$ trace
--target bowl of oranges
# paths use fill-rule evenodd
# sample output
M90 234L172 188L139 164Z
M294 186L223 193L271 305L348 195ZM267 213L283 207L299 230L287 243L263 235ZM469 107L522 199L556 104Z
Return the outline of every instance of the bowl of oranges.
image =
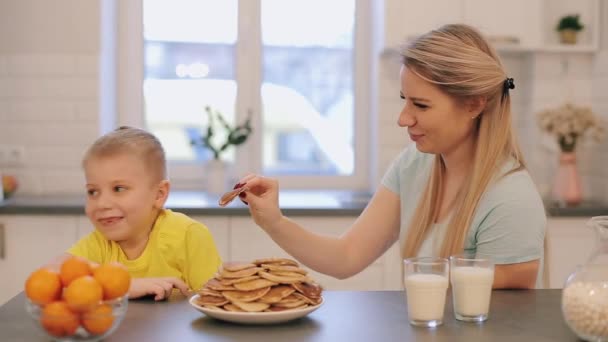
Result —
M110 335L120 324L126 313L128 306L128 294L131 278L125 267L118 263L110 263L99 265L94 265L83 259L76 257L70 257L62 263L59 272L48 268L41 268L30 274L25 285L25 293L27 297L26 309L42 333L48 337L57 341L97 341Z

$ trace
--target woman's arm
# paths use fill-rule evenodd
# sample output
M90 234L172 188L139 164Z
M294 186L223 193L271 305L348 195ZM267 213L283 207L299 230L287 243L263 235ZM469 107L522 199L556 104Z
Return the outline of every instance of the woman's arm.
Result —
M533 260L533 261L511 264L495 265L494 281L493 286L494 289L530 289L535 288L540 261L538 260Z
M377 191L363 212L346 233L339 237L328 236L315 233L305 229L295 222L282 215L274 201L278 201L278 185L275 181L262 177L256 177L247 181L247 186L255 191L248 192L245 199L249 204L250 211L257 224L265 230L276 243L288 253L313 270L341 279L347 278L360 272L385 252L398 239L400 216L400 200L398 196L383 186Z

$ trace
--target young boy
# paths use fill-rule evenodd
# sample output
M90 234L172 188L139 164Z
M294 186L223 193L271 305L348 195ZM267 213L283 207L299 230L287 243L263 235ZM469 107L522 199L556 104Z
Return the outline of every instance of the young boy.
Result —
M122 127L101 137L88 149L83 160L87 191L86 214L96 229L71 247L63 258L72 255L83 257L95 263L119 262L126 266L133 279L129 293L130 299L154 294L156 300L167 298L174 287L186 295L190 289L198 289L216 273L222 262L210 233L204 225L182 214L163 208L170 190L163 147L155 136L143 130L129 127Z

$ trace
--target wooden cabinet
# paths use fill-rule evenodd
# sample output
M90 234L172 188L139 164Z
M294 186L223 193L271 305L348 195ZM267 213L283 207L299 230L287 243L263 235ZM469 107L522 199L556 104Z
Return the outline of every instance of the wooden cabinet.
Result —
M30 273L37 268L45 264L66 250L76 240L78 216L68 216L44 215L40 216L12 215L1 215L0 224L3 228L3 241L0 241L4 253L0 257L0 305L23 290L25 281Z

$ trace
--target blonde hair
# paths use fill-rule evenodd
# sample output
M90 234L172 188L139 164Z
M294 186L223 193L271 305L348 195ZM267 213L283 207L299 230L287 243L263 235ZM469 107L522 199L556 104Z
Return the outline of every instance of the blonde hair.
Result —
M402 53L404 65L419 76L438 87L445 93L458 100L480 97L487 99L486 106L476 120L476 126L474 130L475 148L470 174L455 198L453 210L439 255L445 257L462 252L465 240L480 199L491 182L496 179L501 168L507 160L514 159L517 164L509 173L524 169L525 165L512 128L510 97L506 82L507 75L495 51L478 31L467 25L455 24L444 26L419 37L407 45ZM436 154L431 174L411 221L402 251L404 257L416 256L430 228L438 217L446 168L441 156Z
M165 153L161 143L154 135L142 129L134 128L126 126L121 126L115 130L104 135L99 138L88 148L83 159L82 165L86 168L86 164L91 158L102 157L106 157L126 153L132 154L138 157L145 163L146 169L150 171L155 181L165 180L167 177Z

